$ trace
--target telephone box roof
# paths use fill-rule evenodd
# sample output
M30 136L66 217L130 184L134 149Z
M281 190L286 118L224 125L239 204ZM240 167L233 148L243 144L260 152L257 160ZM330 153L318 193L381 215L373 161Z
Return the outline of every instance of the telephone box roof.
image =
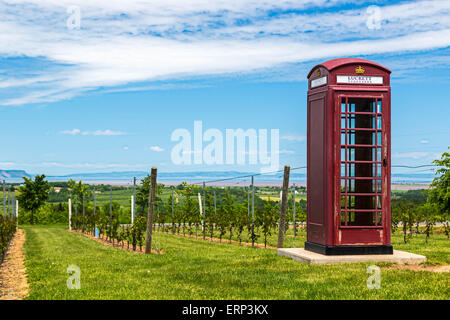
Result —
M371 61L359 58L340 58L336 59L332 59L315 66L316 67L312 68L308 75L308 79L310 77L312 72L315 68L319 66L323 66L325 68L329 71L331 71L336 68L344 65L351 64L366 64L370 65L375 66L389 73L391 73L391 71L385 67L381 65Z

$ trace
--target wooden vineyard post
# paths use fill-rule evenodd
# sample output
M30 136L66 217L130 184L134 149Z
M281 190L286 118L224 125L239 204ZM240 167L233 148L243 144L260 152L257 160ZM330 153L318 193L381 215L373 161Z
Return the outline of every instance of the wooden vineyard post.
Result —
M136 211L135 212L136 195L136 177L134 177L133 180L133 194L132 211L132 224L134 223Z
M205 240L206 236L206 224L205 226L206 220L206 204L205 200L206 196L205 191L205 182L203 182L203 206L202 210L203 220L202 226L203 224L203 240Z
M83 198L82 207L83 223L83 227L82 231L84 234L85 230L85 194L83 191Z
M68 206L69 222L69 230L72 230L72 207L71 198L69 198L68 201Z
M96 236L96 225L95 221L96 217L95 218L96 211L95 209L96 205L95 188L94 186L93 191L93 204L94 202L93 207L93 234L95 238Z
M247 201L248 206L246 207L248 207L247 210L248 208L247 215L249 218L250 214L250 186L248 189L248 203Z
M112 234L112 184L110 187L110 210L109 214L110 212L109 221L109 239L111 242Z
M16 228L18 228L19 214L19 202L20 201L16 200Z
M136 251L137 244L136 239L136 229L134 225L135 214L135 210L136 192L136 187L135 189L136 183L136 177L134 177L133 180L133 191L131 207L131 221L132 241L132 247L133 251Z
M145 250L145 254L151 254L152 232L153 218L154 210L155 198L157 174L157 168L153 167L152 166L151 173L151 179L150 183L149 200L148 207L147 226L146 241Z
M289 180L290 166L285 166L284 169L284 174L282 191L281 206L281 210L279 228L278 239L278 243L277 248L282 248L283 246L285 229L286 219L287 200Z
M75 195L75 211L76 223L75 227L77 231L79 231L79 227L78 212L78 197L79 196Z
M6 206L5 201L6 203L5 196L5 180L3 180L3 216L6 217Z
M216 193L214 190L214 217L217 217L217 208L216 197ZM214 227L214 223L212 223L211 226L211 241L213 241Z
M293 216L294 238L296 237L296 192L295 185L294 183L293 190Z
M9 186L8 189L8 217L11 218L11 186Z
M12 218L16 217L15 216L16 206L15 191L14 189L12 192Z
M175 225L174 208L174 189L172 185L171 187L171 194L172 192L171 202L172 216L171 214L172 220L172 233L174 236L175 232Z
M254 217L255 219L254 214L254 176L252 176L251 179L251 190L252 194L251 198L252 204L251 210L252 208L252 216L251 233L252 243L252 247L254 247L254 241L255 243L254 234L254 222L255 224Z

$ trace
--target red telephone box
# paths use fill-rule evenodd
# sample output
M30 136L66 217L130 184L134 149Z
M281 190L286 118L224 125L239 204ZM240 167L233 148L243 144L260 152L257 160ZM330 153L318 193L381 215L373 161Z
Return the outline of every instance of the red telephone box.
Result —
M342 58L328 61L313 67L308 76L308 84L307 111L308 115L307 148L307 239L304 249L329 255L356 254L392 254L393 250L390 241L390 73L389 69L368 60L353 58Z

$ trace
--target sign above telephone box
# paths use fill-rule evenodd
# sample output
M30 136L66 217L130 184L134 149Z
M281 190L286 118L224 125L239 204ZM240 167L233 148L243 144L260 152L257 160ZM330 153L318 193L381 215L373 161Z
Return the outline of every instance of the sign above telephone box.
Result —
M337 75L337 83L341 84L377 84L382 85L383 83L383 77L379 76L369 76L349 75Z
M325 76L320 78L319 78L311 81L311 88L312 88L323 85L327 84L327 77Z

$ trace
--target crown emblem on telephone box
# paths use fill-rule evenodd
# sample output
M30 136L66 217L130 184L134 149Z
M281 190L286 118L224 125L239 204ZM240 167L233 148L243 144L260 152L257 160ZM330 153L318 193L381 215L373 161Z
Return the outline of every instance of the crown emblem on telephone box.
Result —
M358 66L355 70L356 74L363 74L365 73L365 69L360 66Z

